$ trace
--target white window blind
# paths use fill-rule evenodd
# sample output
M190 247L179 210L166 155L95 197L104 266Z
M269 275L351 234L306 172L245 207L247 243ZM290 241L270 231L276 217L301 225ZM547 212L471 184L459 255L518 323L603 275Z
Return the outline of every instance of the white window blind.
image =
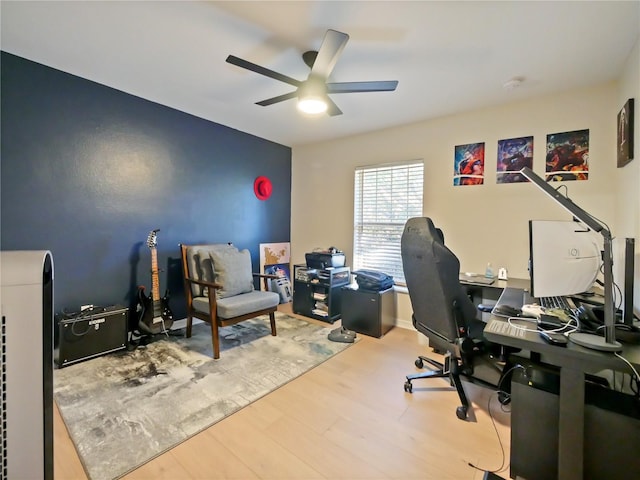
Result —
M409 218L422 216L423 206L423 186L424 164L422 160L356 168L354 192L354 251L353 270L364 269L378 270L393 276L396 283L403 284L405 280L403 272L400 245L405 223Z

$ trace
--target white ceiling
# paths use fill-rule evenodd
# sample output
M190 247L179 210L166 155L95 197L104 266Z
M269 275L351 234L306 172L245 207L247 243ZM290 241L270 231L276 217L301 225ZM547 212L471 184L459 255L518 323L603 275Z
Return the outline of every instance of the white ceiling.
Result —
M284 145L292 146L351 135L609 81L616 79L640 33L640 2L502 2L356 1L254 2L120 1L102 2L4 1L0 4L2 50ZM396 92L339 94L331 97L345 114L335 117L306 118L297 112L295 99L263 108L254 102L292 91L289 85L224 62L229 53L302 81L309 72L301 57L302 52L318 48L328 28L348 33L351 37L332 74L331 81L399 80ZM502 85L513 77L523 77L522 86L509 91Z

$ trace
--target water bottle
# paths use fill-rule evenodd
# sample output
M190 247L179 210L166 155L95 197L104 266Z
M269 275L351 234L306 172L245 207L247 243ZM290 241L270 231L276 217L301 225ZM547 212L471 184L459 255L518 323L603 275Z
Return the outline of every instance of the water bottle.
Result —
M492 263L488 263L486 267L485 273L485 277L488 278L493 278L495 277L493 271L491 264Z

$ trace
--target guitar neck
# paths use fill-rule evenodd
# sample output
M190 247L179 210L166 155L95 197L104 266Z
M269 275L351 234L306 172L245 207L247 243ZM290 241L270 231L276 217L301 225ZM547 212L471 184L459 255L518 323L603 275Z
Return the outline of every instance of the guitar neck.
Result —
M157 250L155 247L151 247L151 265L152 287L152 298L154 302L158 302L160 299L159 276L158 264L157 257Z

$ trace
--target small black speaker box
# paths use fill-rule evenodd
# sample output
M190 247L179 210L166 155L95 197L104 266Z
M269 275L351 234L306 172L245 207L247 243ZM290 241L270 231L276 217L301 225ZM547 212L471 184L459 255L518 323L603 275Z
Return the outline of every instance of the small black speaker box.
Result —
M121 306L113 306L98 310L94 309L86 313L82 312L74 317L60 320L58 325L59 337L59 342L55 358L57 364L60 368L101 355L126 348L127 342L127 324L128 310Z

